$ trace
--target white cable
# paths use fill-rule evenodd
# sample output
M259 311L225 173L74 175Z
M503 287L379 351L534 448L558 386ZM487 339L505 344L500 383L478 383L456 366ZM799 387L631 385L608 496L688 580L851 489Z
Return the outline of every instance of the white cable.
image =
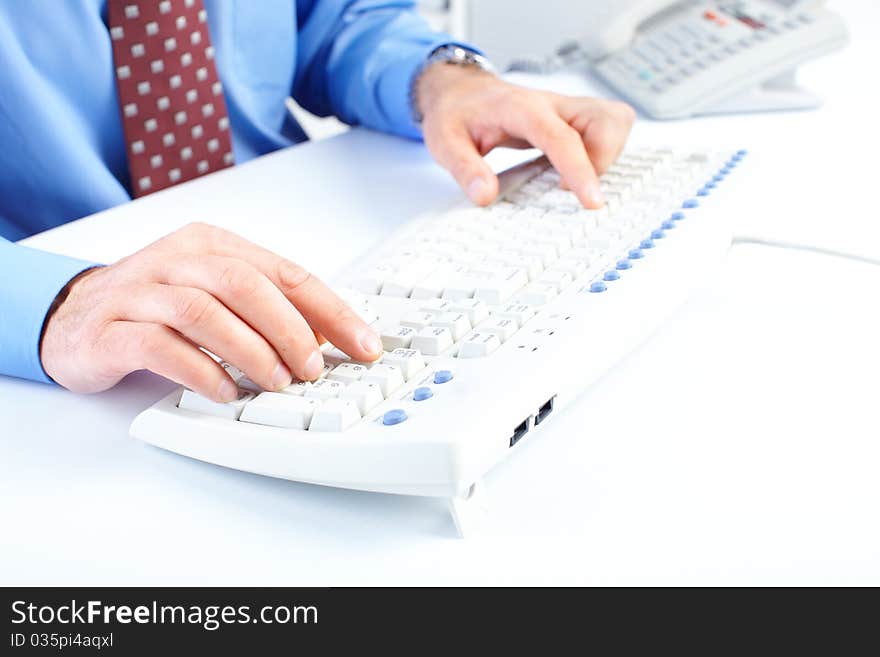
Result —
M803 244L769 239L753 236L743 235L745 236L735 236L732 241L733 246L748 244L763 246L782 249L802 251L812 253L833 257L841 258L863 263L880 266L880 258L832 249L816 245L808 244Z

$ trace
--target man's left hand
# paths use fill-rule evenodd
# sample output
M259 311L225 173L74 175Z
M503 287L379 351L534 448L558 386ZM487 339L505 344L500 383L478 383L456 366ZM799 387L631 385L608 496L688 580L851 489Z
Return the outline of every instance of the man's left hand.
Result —
M436 160L452 174L474 203L484 205L491 203L499 193L499 180L482 157L497 146L536 147L543 151L561 175L564 186L572 191L586 208L600 208L604 203L597 178L617 159L623 149L636 116L634 110L627 104L599 99L571 97L516 86L477 68L435 63L423 73L417 83L418 108L422 116L425 143Z

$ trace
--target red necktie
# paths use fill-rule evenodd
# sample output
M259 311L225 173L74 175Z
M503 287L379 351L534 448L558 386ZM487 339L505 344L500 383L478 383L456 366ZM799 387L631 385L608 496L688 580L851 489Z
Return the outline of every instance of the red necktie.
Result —
M108 0L108 20L112 42L118 94L125 136L133 196L139 197L232 165L233 158L226 105L214 61L214 55L202 0Z

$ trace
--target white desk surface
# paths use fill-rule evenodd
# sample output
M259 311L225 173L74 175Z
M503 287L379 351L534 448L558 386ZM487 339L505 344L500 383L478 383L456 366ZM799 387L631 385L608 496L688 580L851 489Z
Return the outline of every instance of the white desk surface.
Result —
M236 584L241 585L482 584L880 584L880 476L880 422L877 418L880 318L880 268L828 257L744 245L733 249L722 278L686 305L650 339L487 478L493 509L483 533L469 540L457 540L442 501L320 488L222 469L145 446L126 435L132 417L172 388L149 374L136 374L105 395L79 396L44 385L0 378L0 584ZM418 145L355 130L334 140L301 146L35 237L29 244L82 257L110 261L193 219L212 221L277 249L326 276L421 209L440 206L458 193ZM641 123L636 141L746 147L752 152L736 183L743 189L741 233L806 240L880 256L875 175L879 143L869 87L879 50L871 41L878 13L874 3L838 2L850 21L855 39L850 50L811 65L804 79L830 99L822 110L809 113L713 118L670 124ZM571 79L550 80L557 88L571 88Z

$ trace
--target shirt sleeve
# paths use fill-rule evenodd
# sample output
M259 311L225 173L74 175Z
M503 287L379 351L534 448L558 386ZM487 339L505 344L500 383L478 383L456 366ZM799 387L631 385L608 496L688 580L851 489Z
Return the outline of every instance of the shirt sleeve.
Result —
M72 278L95 264L17 245L0 238L0 319L0 374L45 382L52 382L43 369L39 354L41 335L47 312L58 294Z
M411 85L416 75L433 50L447 44L461 45L477 52L476 48L458 42L447 34L432 31L424 19L417 14L412 0L314 0L298 3L299 36L298 41L298 64L293 94L298 103L311 112L323 116L334 114L349 124L357 124L411 138L421 138L421 130L415 122L411 102Z

